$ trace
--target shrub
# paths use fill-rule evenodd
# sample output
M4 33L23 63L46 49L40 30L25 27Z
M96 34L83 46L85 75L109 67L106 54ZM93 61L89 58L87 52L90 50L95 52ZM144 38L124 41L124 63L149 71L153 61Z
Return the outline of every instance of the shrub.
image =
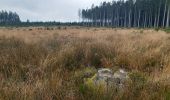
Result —
M60 30L61 28L59 25L57 29Z
M130 80L131 78L133 85L134 83L136 87L138 85L139 86L145 84L147 82L147 78L146 75L142 74L144 73L137 72L133 71L135 72L131 72L129 76L130 76Z
M154 31L159 31L161 29L158 27L154 29L156 30Z
M142 30L140 30L140 33L143 34L145 32Z
M167 33L170 33L170 28L166 28L163 30Z

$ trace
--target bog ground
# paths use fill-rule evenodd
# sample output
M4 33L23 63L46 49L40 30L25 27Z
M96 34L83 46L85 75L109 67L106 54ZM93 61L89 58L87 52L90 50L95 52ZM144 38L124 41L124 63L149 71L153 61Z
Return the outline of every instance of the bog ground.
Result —
M110 99L108 100L117 99L143 100L152 99L170 99L170 89L169 85L170 77L170 34L163 31L159 31L148 29L142 29L96 28L74 27L26 27L12 28L0 28L0 95L0 99L5 100L61 100L86 100L93 99L100 100ZM119 93L114 90L108 94L100 92L102 90L93 90L87 87L84 83L86 77L85 73L89 73L89 77L93 76L97 68L108 68L114 71L120 68L127 70L130 73L131 81L125 89L124 93Z

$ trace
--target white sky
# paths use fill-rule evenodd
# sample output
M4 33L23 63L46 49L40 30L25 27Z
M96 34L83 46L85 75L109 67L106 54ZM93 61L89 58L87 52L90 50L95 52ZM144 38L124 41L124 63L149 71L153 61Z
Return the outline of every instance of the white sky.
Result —
M31 21L59 21L64 22L77 21L78 19L78 9L87 8L91 7L92 4L99 5L101 2L106 1L113 1L111 0L0 0L0 10L4 10L16 12L19 14L22 21L26 21L28 19Z

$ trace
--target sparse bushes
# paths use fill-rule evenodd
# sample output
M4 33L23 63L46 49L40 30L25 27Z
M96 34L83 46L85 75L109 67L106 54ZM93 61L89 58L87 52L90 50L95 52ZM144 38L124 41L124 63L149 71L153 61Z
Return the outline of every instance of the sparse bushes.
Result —
M32 31L34 29L29 29L29 31Z
M46 27L45 30L50 30L48 31L53 30L55 29L52 27Z
M62 28L60 26L56 29L60 30Z

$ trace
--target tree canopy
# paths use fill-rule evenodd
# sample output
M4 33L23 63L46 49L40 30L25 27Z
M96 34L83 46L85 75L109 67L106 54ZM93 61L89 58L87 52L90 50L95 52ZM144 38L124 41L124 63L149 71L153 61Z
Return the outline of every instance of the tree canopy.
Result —
M17 24L21 22L20 19L19 15L17 13L13 12L9 11L11 12L4 11L0 11L0 25L6 25Z
M170 19L169 21L170 15L170 0L117 0L119 1L106 2L102 2L100 5L94 6L94 4L88 9L82 9L81 12L81 17L83 21L84 25L89 26L103 26L122 27L145 27L143 28L152 27L169 27L170 23Z

